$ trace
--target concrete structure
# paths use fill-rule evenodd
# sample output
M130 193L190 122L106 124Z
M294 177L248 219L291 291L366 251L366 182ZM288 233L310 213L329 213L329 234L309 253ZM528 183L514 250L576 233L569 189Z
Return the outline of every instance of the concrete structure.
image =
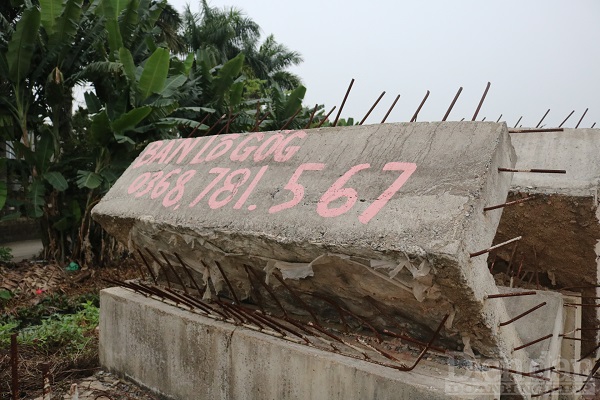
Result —
M498 356L514 345L510 327L498 332L497 323L507 318L501 302L483 302L484 295L498 291L485 266L485 256L470 258L469 253L488 248L494 236L501 213L486 214L482 210L486 205L504 203L512 175L496 169L515 165L515 157L505 124L448 122L397 124L318 129L307 132L276 132L151 143L94 209L93 215L109 232L134 249L154 251L156 273L169 270L158 266L161 250L179 268L174 251L198 274L198 281L209 282L218 292L226 288L215 261L220 263L240 298L251 297L252 287L243 264L268 272L266 278L292 309L306 314L269 274L280 273L299 292L333 296L359 315L377 316L382 308L393 321L378 318L381 328L399 323L419 338L427 338L446 313L451 315L445 335L460 343L468 339L473 348L485 354ZM366 295L375 301L377 309L364 302Z
M581 326L582 307L565 305L561 294L539 290L535 296L488 299L487 295L518 291L538 285L555 289L598 282L595 247L598 239L597 191L600 174L595 130L512 134L516 156L504 123L414 123L312 130L308 132L278 132L151 143L94 210L93 217L143 259L159 279L175 287L205 286L205 300L220 294L277 310L275 303L252 274L267 284L294 318L309 320L311 306L320 321L338 333L340 324L336 310L325 298L367 320L379 331L393 327L427 343L442 316L449 315L439 346L462 350L461 357L477 356L476 369L449 368L447 362L434 357L412 372L402 372L290 342L192 314L122 290L113 289L102 292L101 355L104 366L178 399L194 398L199 393L214 398L465 398L473 390L473 398L497 398L500 391L525 397L562 386L561 394L573 398L585 378L545 371L546 381L514 373L492 374L485 364L526 372L549 368L575 373L588 372L592 366L577 363L588 342L573 340ZM497 168L515 166L519 168L567 169L566 175L515 174L509 200L535 192L539 199L506 209L496 233L502 210L483 212L485 206L504 203L511 184L511 173L498 173ZM495 253L500 259L490 275L485 256L471 258L468 254L522 234L518 248L505 247ZM584 328L595 316L595 308L583 308ZM588 157L568 158L581 148ZM545 302L522 319L517 316ZM567 303L591 301L569 297ZM545 397L558 398L557 390Z
M500 395L500 372L496 370L479 371L424 361L412 372L403 372L282 340L242 327L212 320L142 296L123 289L114 288L101 291L100 359L102 366L173 399L234 399L238 400L287 399L339 400L390 399L498 399ZM407 355L406 364L412 363L414 355Z
M522 264L524 278L513 283L519 287L530 287L540 285L554 290L572 288L587 297L575 303L595 304L593 297L600 297L600 291L593 288L600 281L600 212L598 208L598 193L600 186L600 129L566 129L562 132L512 133L511 138L517 153L516 168L525 169L534 168L565 169L567 174L540 174L516 173L513 179L509 201L529 195L538 196L535 200L505 209L494 242L498 243L518 235L524 236L513 258L515 264ZM600 322L596 307L583 307L583 328L596 327ZM583 353L587 352L596 345L591 341L598 338L596 331L584 330L584 338L591 342L583 342ZM502 268L496 268L497 281L508 286L508 281ZM512 248L506 248L497 253L503 260L510 260Z

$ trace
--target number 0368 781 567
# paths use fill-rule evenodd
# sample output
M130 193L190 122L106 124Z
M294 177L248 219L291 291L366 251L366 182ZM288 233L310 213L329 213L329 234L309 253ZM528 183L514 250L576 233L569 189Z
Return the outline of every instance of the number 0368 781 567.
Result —
M317 213L322 217L327 218L340 216L350 210L354 205L358 199L358 195L357 190L351 187L344 187L353 176L360 171L370 168L370 164L366 163L353 166L330 186L322 196L317 204ZM400 176L371 204L362 212L358 218L361 223L365 224L378 214L378 213L405 183L416 169L416 164L412 163L394 162L390 162L383 167L383 171L401 171ZM283 189L291 191L294 196L290 201L270 207L269 212L271 214L280 212L286 209L294 207L301 201L304 196L304 186L298 182L301 175L304 171L319 171L325 168L325 164L321 163L307 163L299 166ZM343 203L335 207L330 207L330 203L343 198Z

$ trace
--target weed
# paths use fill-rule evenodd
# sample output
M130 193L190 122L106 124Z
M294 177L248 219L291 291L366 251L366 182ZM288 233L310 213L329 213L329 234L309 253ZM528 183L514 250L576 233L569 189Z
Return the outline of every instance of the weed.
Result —
M41 324L28 326L20 331L18 339L20 344L33 346L48 350L50 350L60 347L65 347L68 352L80 352L84 350L89 343L92 337L91 333L98 324L99 316L99 308L94 305L90 300L88 302L81 304L81 309L73 314L54 314L42 320ZM0 347L6 347L10 341L10 334L14 332L20 325L19 321L13 319L9 319L0 324Z
M2 262L7 263L11 261L13 257L11 248L5 247L0 247L0 262Z

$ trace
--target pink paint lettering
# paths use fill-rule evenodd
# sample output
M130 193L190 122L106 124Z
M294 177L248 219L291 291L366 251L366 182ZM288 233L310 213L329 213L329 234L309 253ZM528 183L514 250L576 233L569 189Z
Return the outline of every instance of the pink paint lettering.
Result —
M165 161L165 163L169 163L176 157L179 152L180 155L176 162L178 164L182 163L182 162L201 139L202 138L187 138L180 142L180 144L175 150Z
M247 159L251 154L258 146L250 146L244 147L248 143L253 140L257 140L259 142L263 140L265 135L261 132L257 132L250 135L242 141L230 155L230 161L243 161Z
M298 167L284 188L292 193L293 197L290 201L270 207L268 212L271 214L276 213L295 206L300 202L304 195L304 186L298 183L300 176L305 170L314 171L318 171L325 168L325 164L321 163L305 163Z
M149 163L151 159L155 156L158 149L162 147L163 141L155 141L157 142L150 143L145 150L136 160L132 167L137 168L141 166Z
M357 200L358 196L357 191L352 188L344 188L343 186L351 179L353 175L362 170L370 168L370 164L361 164L354 166L338 179L322 196L317 205L317 213L321 216L325 218L335 217L343 214L353 207ZM341 205L333 208L329 208L329 203L341 198L346 198L345 202Z
M205 161L212 161L219 158L230 150L233 145L235 139L236 139L241 135L237 134L232 134L221 137L221 142L216 146L212 149L206 157Z

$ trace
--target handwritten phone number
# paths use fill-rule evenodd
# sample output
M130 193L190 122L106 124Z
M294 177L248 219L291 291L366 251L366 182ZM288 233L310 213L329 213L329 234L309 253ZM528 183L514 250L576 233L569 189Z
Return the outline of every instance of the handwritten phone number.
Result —
M188 205L191 209L206 198L210 209L220 209L236 199L232 209L242 209L270 166L265 164L255 174L248 168L235 169L216 167L209 170L209 174L216 175ZM147 196L151 199L162 200L162 205L167 208L178 209L185 192L186 186L196 175L196 169L183 172L181 167L166 173L162 171L142 173L128 186L128 193L136 198ZM316 211L321 217L330 218L342 215L352 209L359 197L356 189L346 186L355 174L371 168L370 164L364 163L353 166L334 182L322 195L316 206ZM381 170L386 171L396 171L401 173L359 216L358 220L365 225L380 212L388 202L402 187L416 170L416 164L403 162L388 162ZM291 200L271 206L268 210L268 214L275 214L297 206L303 199L306 189L300 182L301 174L313 171L323 171L327 166L323 163L304 163L298 167L284 187L290 194ZM257 208L253 203L246 208L251 211ZM340 199L342 204L332 205L330 204ZM235 198L241 192L240 197Z

